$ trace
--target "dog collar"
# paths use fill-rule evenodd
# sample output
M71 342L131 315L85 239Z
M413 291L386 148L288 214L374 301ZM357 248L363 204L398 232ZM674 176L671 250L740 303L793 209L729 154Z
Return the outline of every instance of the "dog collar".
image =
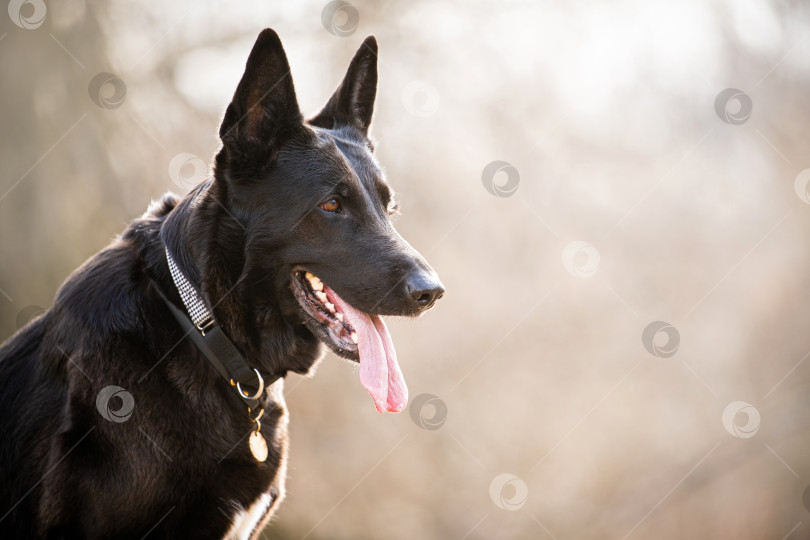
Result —
M166 247L165 252L172 279L184 305L187 313L181 311L156 287L159 294L175 318L194 343L222 377L236 390L237 394L248 406L251 419L256 425L250 439L250 449L257 461L264 461L267 456L266 442L259 432L261 427L260 419L265 410L261 407L261 401L265 388L282 377L274 376L272 380L265 381L257 369L251 368L235 346L222 331L198 291L186 278ZM252 392L246 391L243 387L256 389Z
M260 433L261 425L260 420L264 412L261 402L265 387L273 383L281 377L277 375L266 382L257 369L251 368L236 347L222 331L199 292L188 280L179 268L166 247L165 252L172 279L186 309L186 313L177 308L163 293L158 286L156 289L168 308L185 332L222 377L235 389L237 394L248 406L248 413L255 426L249 439L249 446L254 458L261 462L267 458L268 448L265 439ZM243 387L256 389L252 394Z
M189 316L195 327L205 336L205 330L213 323L213 317L199 294L183 274L170 254L167 247L165 251L168 264L173 281L187 310Z

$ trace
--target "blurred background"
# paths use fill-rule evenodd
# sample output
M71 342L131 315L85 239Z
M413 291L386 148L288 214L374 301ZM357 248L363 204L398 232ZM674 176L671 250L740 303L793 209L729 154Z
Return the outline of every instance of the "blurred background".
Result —
M207 165L218 147L217 126L242 72L251 45L261 28L274 27L285 45L302 110L313 114L325 103L365 35L376 34L380 44L380 81L372 134L378 142L377 154L402 202L397 228L436 268L449 292L423 319L388 321L412 398L408 412L378 415L353 366L329 354L313 378L290 376L285 387L292 418L288 496L264 537L285 539L700 538L810 538L810 310L810 203L810 4L798 1L438 2L278 2L12 1L0 20L0 333L4 339L50 303L62 280L168 189L182 194L208 174Z

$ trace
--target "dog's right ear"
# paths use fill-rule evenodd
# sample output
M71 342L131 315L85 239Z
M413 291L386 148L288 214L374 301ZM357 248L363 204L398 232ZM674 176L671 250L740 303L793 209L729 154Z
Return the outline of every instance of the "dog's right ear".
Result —
M293 129L302 124L303 120L296 97L288 61L280 40L275 31L268 28L260 33L249 56L244 74L226 111L220 130L220 136L225 147L239 149L241 153L255 149L272 150L278 148Z
M344 78L323 109L313 118L309 120L309 124L328 129L332 129L341 125L353 126L359 130L363 135L367 135L373 113L378 77L377 62L378 46L375 36L369 36L364 41L352 60Z

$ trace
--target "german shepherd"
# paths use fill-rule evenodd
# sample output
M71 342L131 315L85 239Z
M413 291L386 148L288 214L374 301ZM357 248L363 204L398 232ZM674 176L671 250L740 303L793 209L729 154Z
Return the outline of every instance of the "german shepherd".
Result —
M49 309L0 346L0 538L256 538L284 496L288 416L282 394L284 376L289 372L307 374L323 354L323 343L340 356L359 363L360 379L379 411L401 411L407 403L407 390L382 315L415 316L430 308L445 291L434 270L394 229L389 216L398 208L368 139L377 85L377 44L373 35L365 40L351 62L346 75L321 112L305 121L299 109L287 59L278 35L267 28L258 37L219 130L222 146L215 159L214 174L181 199L167 193L111 243L68 277Z

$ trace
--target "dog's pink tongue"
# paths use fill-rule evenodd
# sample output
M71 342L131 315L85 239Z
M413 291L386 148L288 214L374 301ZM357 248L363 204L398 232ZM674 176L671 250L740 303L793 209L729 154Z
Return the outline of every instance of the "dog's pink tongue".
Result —
M408 400L407 387L396 358L396 353L390 335L384 322L379 316L366 314L355 309L326 286L325 291L337 308L344 316L344 320L354 328L357 334L360 363L360 379L362 384L372 397L378 412L399 412L405 408Z

